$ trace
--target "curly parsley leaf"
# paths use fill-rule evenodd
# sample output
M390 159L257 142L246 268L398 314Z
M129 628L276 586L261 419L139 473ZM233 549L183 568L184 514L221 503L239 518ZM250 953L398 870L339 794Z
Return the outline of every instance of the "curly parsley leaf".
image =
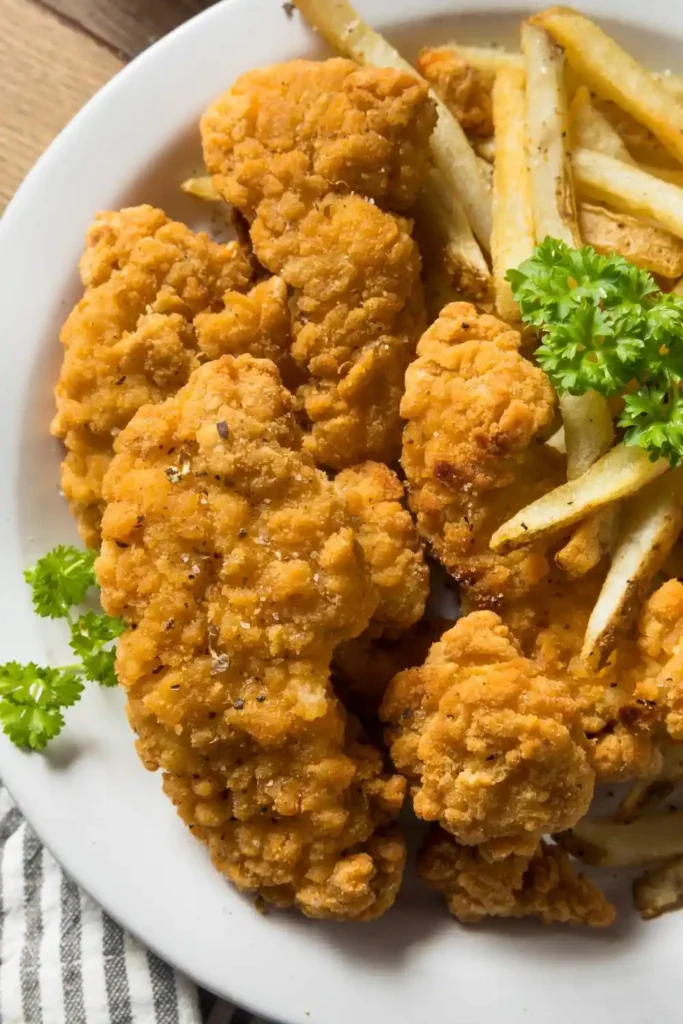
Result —
M0 722L5 733L16 745L36 750L43 749L48 741L59 733L64 723L61 709L76 704L84 687L77 668L58 669L41 667L33 663L22 665L14 661L0 666Z
M58 618L67 618L71 608L82 603L88 591L97 584L93 567L98 552L91 550L81 550L75 547L61 545L54 548L24 572L24 578L31 587L34 608L37 614L43 617Z
M588 245L576 250L550 237L537 247L532 257L507 274L524 321L540 330L542 341L535 355L559 393L581 394L592 389L607 397L624 393L625 408L619 424L626 429L625 443L643 447L654 459L664 456L674 466L683 461L683 405L679 390L683 377L683 296L662 293L651 275L618 255L602 256Z
M117 686L117 681L114 668L116 651L111 646L112 642L120 636L126 627L124 620L89 612L80 617L71 627L70 647L81 660L85 677L89 680L110 687Z

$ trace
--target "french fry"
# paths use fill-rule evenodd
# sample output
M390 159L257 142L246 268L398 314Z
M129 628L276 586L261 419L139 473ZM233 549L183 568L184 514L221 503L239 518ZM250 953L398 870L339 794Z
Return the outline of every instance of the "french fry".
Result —
M678 855L672 858L636 879L633 884L633 895L634 905L644 920L651 920L673 910L679 909L683 904L683 856Z
M614 441L614 430L612 416L606 398L591 390L580 396L564 395L560 399L560 408L563 420L567 458L567 479L574 480L581 476L603 455L609 450ZM597 565L612 543L617 509L611 506L589 517L579 524L569 541L555 556L556 563L572 577L584 576Z
M601 254L608 255L614 252L619 253L635 265L666 278L675 279L683 275L683 241L667 230L623 212L612 211L603 206L581 201L579 205L579 223L583 241Z
M445 47L451 49L459 56L477 70L490 77L491 85L497 73L503 69L515 68L523 70L524 64L521 54L513 53L494 47L472 46L462 45L456 42L446 43Z
M449 188L440 171L434 167L429 173L424 186L418 196L415 209L416 234L423 250L428 274L434 273L438 279L437 292L443 291L444 287L460 297L469 298L481 302L490 301L492 284L490 272L457 197Z
M519 321L520 315L509 283L505 278L505 273L532 256L535 242L531 184L525 152L525 74L520 68L504 67L497 74L493 89L493 112L496 146L496 158L493 177L493 230L491 240L491 251L496 308L499 315L509 322Z
M683 104L683 76L668 71L666 72L652 72L653 78L671 94L679 103Z
M683 169L655 166L646 164L642 164L640 168L647 173L663 181L676 185L680 188L683 188Z
M618 133L603 114L592 103L590 92L584 84L577 88L569 112L571 142L573 148L586 148L629 163L634 163L626 146Z
M683 189L654 177L639 168L596 152L578 148L573 155L574 172L577 185L583 195L611 205L634 215L652 219L678 237L683 237Z
M490 164L494 163L496 150L494 136L481 139L473 137L470 141L478 157Z
M564 60L562 52L543 29L524 21L521 32L522 49L525 61L527 114L526 121L528 155L534 207L535 237L539 243L549 236L563 241L572 247L580 244L573 185L567 145L568 121L564 83Z
M481 245L488 251L490 245L491 225L491 195L475 154L459 124L439 98L432 92L438 110L438 120L430 142L431 151L437 168L441 170L448 187L459 199L474 233ZM347 0L296 0L296 6L312 27L318 30L328 43L341 52L362 64L370 64L402 70L419 77L414 68L379 34L370 28Z
M580 77L591 89L606 99L612 100L648 128L679 161L683 162L683 108L665 87L589 18L569 8L553 7L532 17L532 22L546 30L564 49L568 60Z
M662 760L661 768L656 778L636 780L622 800L614 817L618 821L628 822L655 809L672 794L677 784L683 777L683 745L667 741L661 746Z
M683 468L679 467L644 488L626 504L623 510L619 536L613 553L611 566L589 620L582 650L583 659L603 658L614 645L616 638L626 630L633 620L656 572L660 569L683 527Z
M213 181L210 175L187 178L180 185L181 190L202 200L212 202L216 202L221 201L221 197L213 185Z
M594 106L618 134L627 148L632 159L641 164L671 169L680 168L680 163L645 126L637 121L629 114L613 103L594 96L592 100Z
M569 832L563 833L556 837L558 843L571 854L587 864L596 866L619 867L646 865L655 861L683 854L683 811L671 811L651 814L627 823L616 822L610 819L591 820L583 819Z
M495 551L507 551L570 526L594 512L636 492L669 469L669 464L664 458L652 463L643 448L626 446L622 443L612 448L583 475L549 492L519 512L494 533L489 546Z

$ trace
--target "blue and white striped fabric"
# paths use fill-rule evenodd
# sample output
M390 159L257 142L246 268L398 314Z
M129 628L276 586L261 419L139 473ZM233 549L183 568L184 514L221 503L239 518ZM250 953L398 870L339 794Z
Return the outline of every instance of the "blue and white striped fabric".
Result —
M65 875L57 863L39 842L4 788L0 785L0 1024L262 1024L254 1017L236 1009L197 988L126 933Z

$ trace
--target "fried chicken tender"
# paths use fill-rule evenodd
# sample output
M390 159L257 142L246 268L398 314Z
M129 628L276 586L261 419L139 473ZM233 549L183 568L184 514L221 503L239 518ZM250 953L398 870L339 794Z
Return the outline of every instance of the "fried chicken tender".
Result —
M429 572L418 533L410 513L403 507L404 487L395 473L385 464L366 462L358 466L344 471L335 477L334 486L344 503L351 518L379 599L372 623L376 634L396 634L409 628L422 618L429 592Z
M476 923L487 917L537 917L545 924L564 923L604 927L614 922L615 909L595 885L583 876L575 874L569 857L558 847L541 841L532 856L514 854L501 859L490 859L482 848L461 846L451 836L436 827L427 838L418 856L418 874L434 889L445 897L449 911L462 923Z
M587 745L581 725L580 708L566 683L543 675L533 661L524 657L508 629L494 612L482 611L463 617L432 647L423 666L396 675L389 687L379 714L389 724L388 737L393 763L411 782L414 810L421 819L438 822L464 846L489 842L510 852L537 842L544 833L566 830L586 813L593 794L594 774L587 756Z
M103 512L102 481L111 459L114 438L142 405L163 400L185 383L204 355L192 321L199 314L222 304L223 296L247 289L252 270L246 252L234 242L222 246L170 219L161 211L148 205L98 214L88 233L79 273L87 291L65 322L60 336L66 352L55 392L57 411L51 426L52 433L64 441L68 453L62 465L62 487L77 520L82 540L89 546L98 546L101 516ZM216 355L216 342L209 355Z
M471 65L448 47L424 48L418 56L417 65L418 69L466 132L479 136L487 137L493 135L492 104L492 79Z
M546 375L519 354L520 334L492 315L479 315L470 303L452 303L443 309L438 320L429 327L418 343L417 358L408 369L400 414L408 421L403 437L402 463L408 481L410 506L416 515L420 532L475 606L493 605L525 596L549 571L546 540L500 555L488 549L492 532L515 512L565 479L564 458L541 442L554 417L556 397Z
M319 465L338 470L368 459L392 463L401 450L399 407L405 371L424 323L419 254L408 221L385 210L410 207L428 168L428 140L435 123L435 110L424 83L403 72L372 67L360 68L351 61L336 59L320 62L298 60L245 74L205 112L201 124L205 160L218 192L250 219L252 244L259 260L268 270L282 276L291 290L295 361L307 377L297 392L304 410L306 429L305 445Z
M119 643L116 674L127 693L129 718L138 735L138 751L147 768L163 770L164 789L195 836L208 845L215 866L239 887L279 906L295 906L308 916L361 920L379 915L392 903L400 884L405 855L402 838L386 827L401 809L405 780L384 773L381 755L363 737L332 692L328 670L334 646L365 629L378 602L348 515L333 486L301 448L301 436L292 414L292 401L271 361L226 356L195 371L186 386L162 404L144 406L117 439L115 457L104 481L103 547L97 566L104 608L131 624Z

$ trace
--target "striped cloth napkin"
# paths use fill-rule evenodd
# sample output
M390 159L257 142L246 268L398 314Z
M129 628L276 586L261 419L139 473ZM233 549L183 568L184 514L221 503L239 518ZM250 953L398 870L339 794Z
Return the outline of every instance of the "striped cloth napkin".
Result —
M69 879L30 829L5 788L0 785L0 1024L262 1024L258 1019L221 1001L193 985L131 937Z

